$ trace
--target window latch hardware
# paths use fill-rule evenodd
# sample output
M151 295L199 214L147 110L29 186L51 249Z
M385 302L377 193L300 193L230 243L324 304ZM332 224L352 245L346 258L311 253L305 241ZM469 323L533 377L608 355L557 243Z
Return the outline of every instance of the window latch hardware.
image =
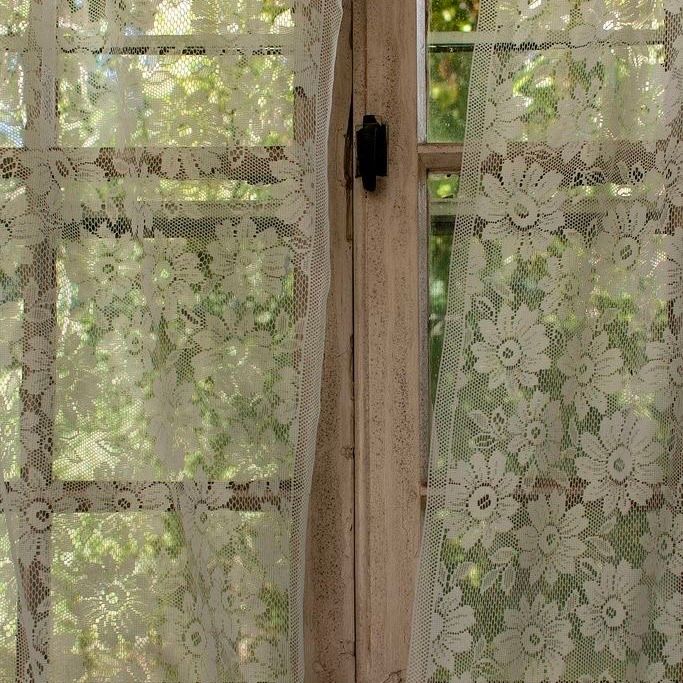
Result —
M376 179L379 175L383 177L387 175L387 125L380 123L375 115L364 115L362 126L356 130L356 146L357 150L356 169L356 178L361 178L365 191L376 191Z

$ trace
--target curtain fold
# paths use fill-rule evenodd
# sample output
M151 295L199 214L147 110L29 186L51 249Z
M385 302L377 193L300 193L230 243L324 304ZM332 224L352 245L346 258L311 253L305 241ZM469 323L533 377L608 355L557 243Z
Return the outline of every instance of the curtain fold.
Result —
M620 0L482 1L472 67L464 157L457 204L443 355L433 419L428 498L408 676L410 683L492 681L624 681L679 682L683 671L683 342L681 327L683 222L682 7L678 0Z
M329 281L327 190L327 136L336 41L341 12L339 0L7 0L0 7L0 315L0 680L24 683L95 682L260 683L303 680L302 609L306 519L318 415L326 298Z

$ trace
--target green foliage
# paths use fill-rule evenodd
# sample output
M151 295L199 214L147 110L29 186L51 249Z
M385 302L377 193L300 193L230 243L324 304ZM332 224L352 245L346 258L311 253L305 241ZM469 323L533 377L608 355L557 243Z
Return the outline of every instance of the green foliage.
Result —
M454 174L429 174L428 179L428 195L430 202L429 269L429 300L430 306L428 335L429 345L430 399L434 402L437 383L443 340L448 288L449 268L453 238L453 229L452 203L457 193L458 176Z
M430 4L429 17L429 25L431 31L473 31L476 27L479 8L479 0L432 0Z
M429 93L428 132L428 140L436 142L459 141L463 139L466 113L469 76L471 64L471 49L457 50L433 47L429 48L427 65L429 78L428 89ZM475 29L479 5L478 0L432 0L429 16L430 32L457 31L470 32Z

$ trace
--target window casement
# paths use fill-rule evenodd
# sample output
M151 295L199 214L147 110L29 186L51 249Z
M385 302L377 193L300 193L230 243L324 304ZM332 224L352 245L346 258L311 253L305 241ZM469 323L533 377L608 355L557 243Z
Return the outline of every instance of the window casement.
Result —
M439 368L450 257L466 253L468 236L458 233L453 212L462 165L471 60L475 46L489 46L492 52L529 54L547 44L496 45L497 35L477 29L478 3L426 0L407 4L368 0L354 3L354 49L361 63L355 64L354 123L359 126L364 114L374 114L389 125L389 171L376 193L362 193L357 184L354 200L356 391L356 494L357 632L357 681L402 681L407 661L416 567L421 541L421 509L425 498L431 410ZM651 59L666 62L667 47L661 40L673 32L654 27L617 33L620 48L647 51ZM619 183L616 168L614 177L577 177L575 191L582 192L593 183ZM630 147L622 145L625 156L642 157L642 143L634 141ZM556 484L540 481L534 490L518 494L532 497ZM579 496L579 482L569 482L569 496ZM648 504L657 509L664 501L659 493ZM382 41L376 41L377 17L382 21ZM534 140L520 140L518 153L532 145ZM554 43L562 40L561 34L548 36ZM493 160L487 172L497 172Z
M332 265L321 422L311 504L307 564L307 679L400 683L407 661L424 501L432 399L436 383L450 254L465 237L454 232L453 205L462 163L469 66L474 45L495 45L496 36L476 31L476 2L459 4L463 13L445 27L430 18L439 1L344 0L344 22L339 43L329 147ZM297 136L312 104L301 89L282 101L282 121L272 123L267 142L220 151L211 148L212 127L193 132L181 122L175 127L174 160L170 162L164 146L141 157L134 145L123 149L110 144L90 155L89 144L108 129L78 131L63 100L71 96L74 110L97 106L97 88L88 74L87 60L127 60L179 60L202 69L216 60L263 60L277 81L283 56L295 49L285 31L264 34L237 30L229 38L161 27L154 34L132 31L110 5L62 3L35 4L0 36L6 68L15 72L17 111L6 114L14 122L0 128L0 181L11 184L30 206L47 204L30 177L37 153L55 158L52 171L68 184L71 170L61 165L59 150L77 151L108 183L134 176L140 192L134 200L149 207L141 238L152 240L192 239L198 227L209 236L222 210L267 211L277 199L269 162L286 159L288 141ZM170 525L181 498L195 494L185 482L170 478L102 477L74 471L65 478L57 443L54 393L60 385L59 314L60 261L70 236L66 229L59 245L50 238L31 244L13 279L2 282L5 325L20 325L15 376L0 378L3 388L16 384L15 398L5 403L25 428L5 440L5 448L17 447L16 463L3 476L8 500L16 501L19 539L38 550L30 563L18 562L31 617L0 634L1 674L27 681L27 666L46 666L55 632L54 575L69 569L62 557L55 559L55 530L64 515L94 520L88 533L97 535L97 519L130 518L132 528L146 517ZM235 480L227 478L207 481L206 509L255 514L288 503L292 496L291 481L272 486L267 477ZM389 171L376 193L365 193L353 177L353 130L366 114L375 114L389 125ZM654 30L619 36L624 43L667 51ZM177 204L182 220L161 219L154 211L154 203ZM95 207L87 214L95 242L99 220L112 220ZM29 637L45 659L37 663L27 662ZM65 65L65 78L53 83L47 75L60 72L57 64ZM107 19L105 40L97 41L103 17ZM579 482L570 482L569 496L579 496ZM22 622L40 625L33 633L24 633ZM656 508L663 503L659 493L648 504ZM37 442L25 436L32 430L42 434ZM122 235L132 227L121 222L117 229ZM30 40L40 34L40 51ZM210 204L213 225L204 217Z
M268 33L266 20L258 27L227 23L230 35L211 31L211 17L203 17L204 32L162 13L163 7L88 1L84 2L17 3L17 25L0 27L4 70L14 73L16 111L4 111L0 139L1 181L11 198L5 210L23 209L31 237L19 258L6 251L4 260L17 260L14 274L2 276L3 352L16 360L11 371L0 378L6 424L16 421L18 430L3 433L5 518L18 548L16 582L10 566L1 592L0 679L59 681L63 665L52 656L55 639L60 653L76 647L93 668L88 674L102 677L115 656L128 672L152 670L151 657L143 649L157 647L152 635L139 640L140 652L123 651L115 633L104 634L109 652L88 661L94 620L106 631L110 626L97 610L131 577L154 572L154 553L194 552L198 539L183 538L186 548L169 548L166 537L182 526L182 505L202 506L207 513L277 524L277 510L292 503L294 483L258 465L198 482L182 477L186 462L173 471L151 456L145 461L130 406L118 413L116 377L95 378L86 362L81 375L70 373L64 359L84 348L65 348L64 328L72 323L66 310L80 297L67 282L70 258L88 271L88 259L110 259L124 236L161 249L183 241L199 262L220 223L250 215L256 228L272 223L286 183L272 174L273 165L291 163L291 142L301 142L313 102L301 87L294 87L287 63L299 49L286 26L297 18L279 13ZM263 84L278 116L258 118L250 129L223 107L231 90L251 83L254 111L263 105L257 92ZM106 546L106 526L125 528L120 543L138 557L126 570L120 549L102 551L113 562L99 566L92 558ZM79 425L70 424L69 411L79 412L78 397L104 391L112 404L96 406ZM286 297L295 318L308 284L295 261ZM150 121L156 87L175 98L176 110L170 112L167 99L157 104L166 117ZM110 125L108 114L117 109L133 109L126 129ZM107 434L101 422L105 408L115 415L116 435ZM224 146L225 132L241 131L243 143ZM82 574L102 573L99 585L79 585ZM286 597L273 594L271 612L286 611ZM99 333L96 322L80 341L85 348ZM187 120L193 107L205 111L206 119ZM97 83L97 69L118 85ZM77 458L79 449L96 454L85 462ZM0 528L0 544L6 546L8 529ZM73 224L62 218L69 201ZM161 429L156 448L169 443ZM85 284L79 301L88 307ZM73 550L74 534L79 536L80 551ZM46 184L58 189L45 197ZM196 85L204 77L205 92ZM153 85L143 94L146 79Z

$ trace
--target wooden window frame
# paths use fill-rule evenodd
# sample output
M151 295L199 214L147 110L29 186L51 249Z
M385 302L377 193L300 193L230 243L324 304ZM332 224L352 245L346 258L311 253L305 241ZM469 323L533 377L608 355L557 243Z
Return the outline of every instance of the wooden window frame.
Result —
M428 173L461 173L463 150L462 143L427 143L427 0L353 0L353 123L359 127L365 114L374 114L389 124L388 178L379 178L377 192L367 194L357 180L353 194L355 388L355 517L356 683L403 683L407 667L415 581L417 575L425 498L430 419L428 351L428 280L429 198L426 193ZM440 44L472 45L496 39L490 34L432 34ZM633 31L632 43L652 43L651 31ZM651 503L655 507L662 504L660 495Z
M428 217L427 175L432 172L460 172L463 146L458 143L427 143L426 17L427 0L353 0L353 44L354 56L353 125L359 126L364 114L375 114L389 124L389 151L388 178L379 180L376 193L365 193L357 181L354 187L354 330L355 350L356 612L356 683L402 683L407 666L415 582L417 575L426 488L426 470L430 424L428 349Z
M351 112L354 61L351 41L353 26L353 0L342 0L343 15L337 46L328 146L328 169L331 279L328 299L320 413L308 519L304 603L305 681L313 683L353 683L356 679L355 639L354 490L354 383L353 218L352 213L353 179L351 168L353 158Z
M437 149L418 137L418 45L421 1L353 0L354 87L353 92L353 123L358 127L364 114L374 114L389 124L388 178L379 180L377 192L367 194L356 181L353 202L354 263L355 423L356 683L401 683L407 666L414 587L418 563L421 529L424 455L427 451L428 421L426 314L427 243L424 180L439 157Z

